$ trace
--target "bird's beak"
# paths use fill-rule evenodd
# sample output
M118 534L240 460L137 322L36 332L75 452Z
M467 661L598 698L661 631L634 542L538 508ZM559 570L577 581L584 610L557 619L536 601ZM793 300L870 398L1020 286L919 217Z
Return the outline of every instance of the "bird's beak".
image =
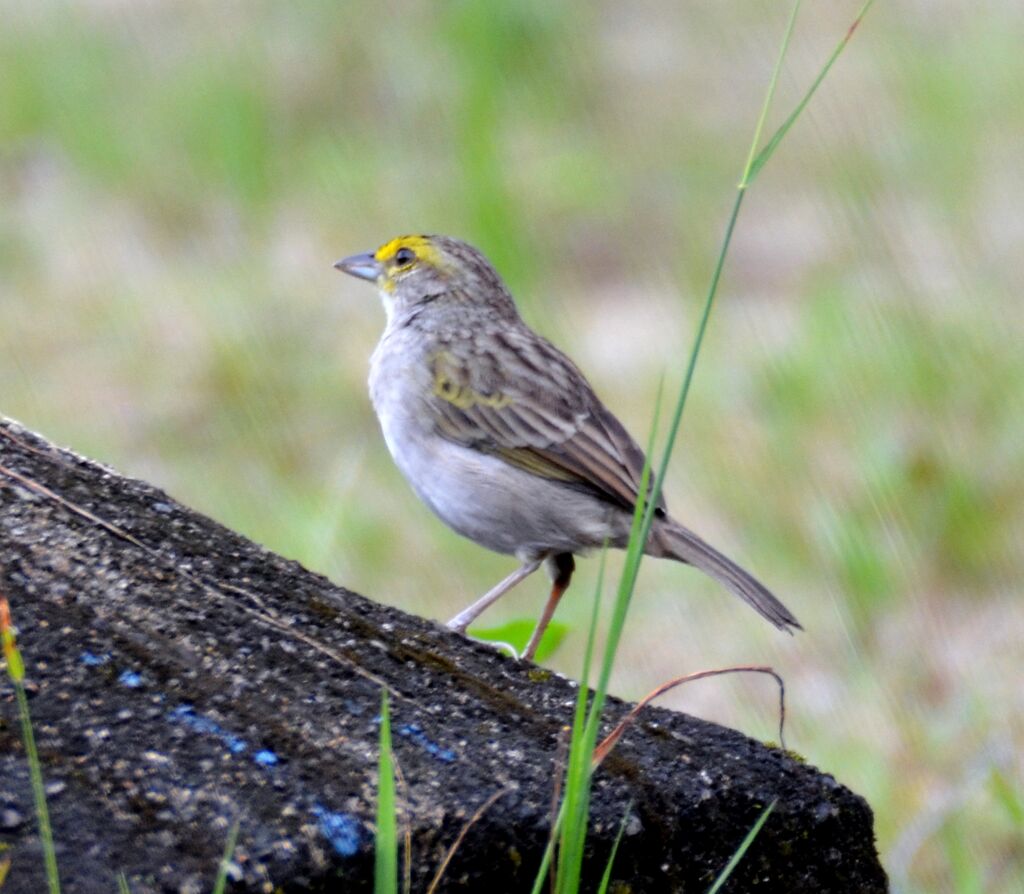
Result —
M373 253L368 252L344 258L336 262L333 266L338 270L368 281L375 282L381 274L383 270Z

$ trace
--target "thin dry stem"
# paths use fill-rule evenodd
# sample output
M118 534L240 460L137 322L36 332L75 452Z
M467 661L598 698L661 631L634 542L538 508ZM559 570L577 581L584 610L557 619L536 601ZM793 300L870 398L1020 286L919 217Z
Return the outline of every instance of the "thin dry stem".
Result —
M430 885L427 890L426 894L435 894L440 883L451 861L471 827L477 823L490 807L506 794L515 790L515 786L510 785L494 793L480 806L469 820L463 827L455 841L449 849Z
M612 731L595 749L591 765L596 769L615 746L630 724L634 721L642 708L661 695L682 684L709 677L734 673L760 673L772 676L779 685L780 701L779 729L780 745L785 750L784 732L785 712L785 687L783 678L772 668L765 666L742 665L730 667L696 672L673 679L659 686L638 702L620 721Z

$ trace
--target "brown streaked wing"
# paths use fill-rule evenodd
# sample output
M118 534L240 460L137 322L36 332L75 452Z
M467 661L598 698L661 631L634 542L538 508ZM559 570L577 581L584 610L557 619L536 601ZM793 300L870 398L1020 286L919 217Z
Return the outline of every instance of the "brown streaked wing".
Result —
M435 383L442 382L429 403L437 414L438 432L451 440L498 455L511 464L541 476L582 486L631 510L635 503L644 464L644 453L616 418L605 408L577 368L561 352L531 332L505 329L474 342L477 353L470 362L465 356L466 346L453 344L433 357ZM481 343L495 345L479 357ZM666 510L664 498L659 498L658 509Z
M537 453L568 470L575 472L579 476L631 510L635 505L645 461L643 452L613 415L594 397L595 403L580 430L564 441L547 448L536 448ZM657 509L667 514L667 506L663 495L659 495Z

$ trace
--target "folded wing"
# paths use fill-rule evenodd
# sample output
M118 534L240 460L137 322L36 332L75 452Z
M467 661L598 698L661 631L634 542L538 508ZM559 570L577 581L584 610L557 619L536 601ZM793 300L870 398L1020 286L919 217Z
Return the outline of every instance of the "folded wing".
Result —
M634 509L644 464L644 453L615 417L606 409L575 365L552 345L531 332L505 328L486 332L486 337L449 343L430 358L434 383L433 393L428 402L440 433L450 440L488 452L532 473L592 492L596 497ZM661 513L667 512L663 497L657 505Z

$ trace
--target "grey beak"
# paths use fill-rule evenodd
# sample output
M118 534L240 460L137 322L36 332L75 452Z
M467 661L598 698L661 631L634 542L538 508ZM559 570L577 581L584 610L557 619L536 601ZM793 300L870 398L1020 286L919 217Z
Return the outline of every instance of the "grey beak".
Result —
M382 267L375 258L373 253L368 252L347 257L338 261L333 265L336 269L362 279L375 282L382 272Z

